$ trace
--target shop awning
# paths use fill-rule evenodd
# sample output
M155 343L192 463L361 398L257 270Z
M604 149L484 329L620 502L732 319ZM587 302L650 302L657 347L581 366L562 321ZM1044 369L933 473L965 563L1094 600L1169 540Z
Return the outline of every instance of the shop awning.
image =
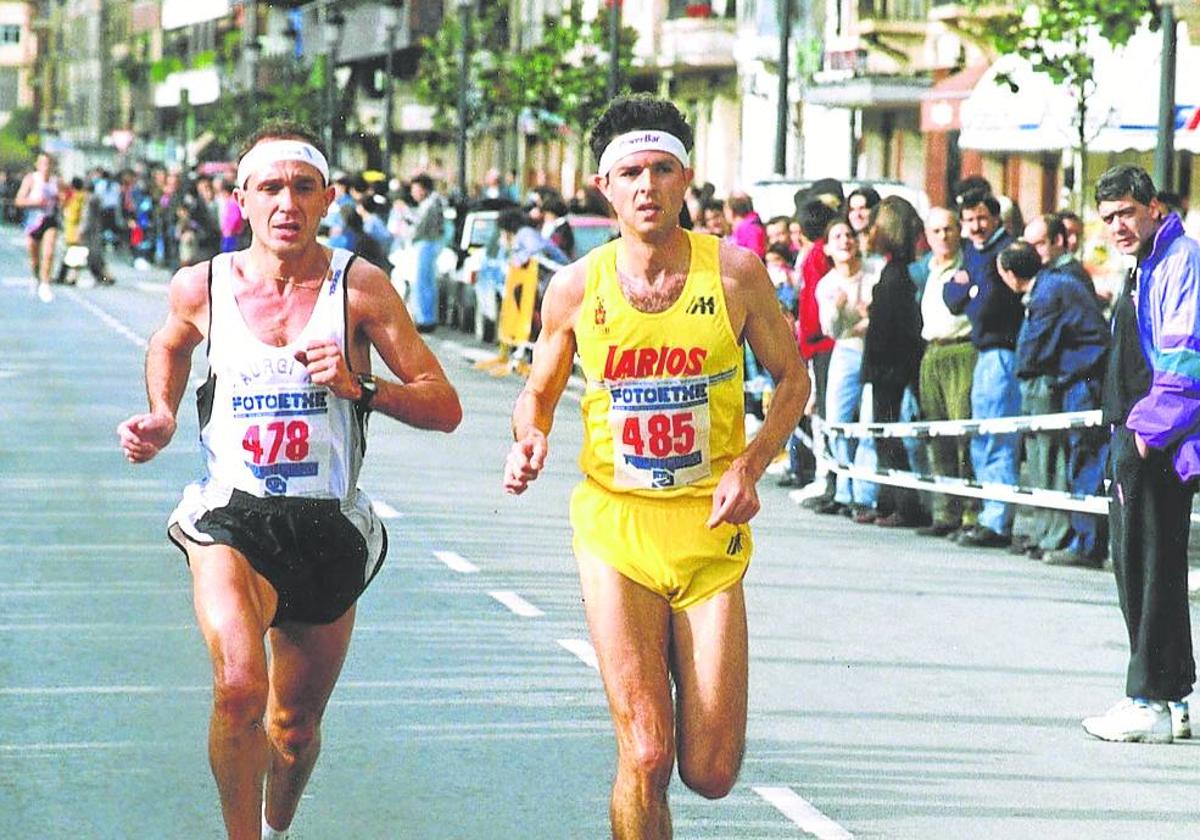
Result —
M934 83L932 87L921 96L921 132L942 132L962 129L961 106L971 93L989 67L986 62L981 62L954 73Z
M813 85L805 91L804 98L807 103L836 108L864 108L913 107L920 104L922 96L931 86L927 79L907 77L879 76L857 76L852 78Z
M1054 84L1046 74L1035 72L1027 61L1011 54L999 58L982 76L961 107L962 131L959 141L960 148L994 152L1053 152L1075 147L1077 141L1075 92L1065 86ZM1158 95L1161 40L1159 34L1141 31L1123 48L1111 51L1102 40L1097 47L1095 76L1096 91L1088 101L1085 132L1090 152L1152 151L1157 145ZM1200 153L1200 47L1192 47L1181 38L1177 52L1176 83L1176 149ZM1006 74L1019 91L998 79Z

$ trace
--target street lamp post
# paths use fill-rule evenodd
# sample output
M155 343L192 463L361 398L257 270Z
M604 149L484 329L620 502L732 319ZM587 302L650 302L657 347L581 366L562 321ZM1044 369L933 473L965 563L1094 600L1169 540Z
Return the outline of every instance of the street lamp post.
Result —
M786 174L786 154L789 107L788 102L789 72L789 52L792 0L777 0L779 4L779 63L774 172L781 176Z
M381 142L382 168L386 176L390 176L391 168L392 139L395 84L393 79L394 66L395 37L399 25L402 0L391 0L382 7L381 11L385 32L385 47L386 51L384 76L385 98Z
M1159 189L1173 192L1173 179L1175 111L1176 41L1176 25L1174 13L1175 0L1159 0L1162 37L1158 132L1158 138L1155 156L1155 181Z
M609 0L610 7L609 22L609 67L607 93L609 101L617 97L620 86L620 66L619 59L621 16L621 0Z
M467 199L467 156L468 88L470 81L469 44L470 40L472 0L458 0L458 7L462 32L460 58L460 80L458 94L458 134L457 181L458 199L464 203Z
M324 79L327 121L326 126L326 143L330 165L337 166L337 145L338 133L336 124L338 116L335 112L335 71L342 32L346 22L345 17L339 9L331 4L324 7L325 26L323 31L326 61L325 75Z

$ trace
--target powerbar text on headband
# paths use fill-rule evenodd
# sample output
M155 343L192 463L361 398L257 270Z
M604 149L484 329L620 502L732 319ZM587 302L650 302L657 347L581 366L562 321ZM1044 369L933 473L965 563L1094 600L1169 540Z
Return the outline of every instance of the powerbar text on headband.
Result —
M619 160L629 155L646 151L661 151L675 156L686 169L690 164L690 157L682 141L668 132L659 130L637 130L616 136L608 145L599 159L598 174L605 177Z
M259 172L278 162L293 160L310 164L319 171L328 186L329 180L329 168L325 156L311 144L298 140L283 139L262 142L254 146L239 162L237 170L237 186L244 189L250 176Z

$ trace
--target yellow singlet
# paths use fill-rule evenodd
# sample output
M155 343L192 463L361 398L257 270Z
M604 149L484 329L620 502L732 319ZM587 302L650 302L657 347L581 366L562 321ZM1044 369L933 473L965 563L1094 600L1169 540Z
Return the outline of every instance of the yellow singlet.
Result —
M628 303L620 286L616 268L617 241L607 244L589 255L584 297L575 327L577 349L588 387L582 405L585 438L579 464L586 476L610 491L657 498L673 496L709 496L732 459L744 449L743 351L730 324L719 267L719 240L712 236L687 232L691 245L691 264L680 297L664 312L645 314Z
M587 385L581 405L585 433L579 464L586 477L573 494L571 513L577 554L599 558L628 577L663 595L677 611L703 600L741 579L752 551L749 527L724 524L708 530L712 492L732 460L744 449L743 351L730 323L720 271L718 238L688 231L691 254L688 275L678 299L664 312L648 313L635 309L623 295L616 269L617 241L598 248L588 256L584 295L575 326L577 350Z

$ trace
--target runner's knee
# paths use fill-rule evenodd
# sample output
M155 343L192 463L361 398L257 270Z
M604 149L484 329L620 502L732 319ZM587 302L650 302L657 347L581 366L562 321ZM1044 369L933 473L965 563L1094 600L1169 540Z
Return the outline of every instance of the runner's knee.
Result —
M235 723L247 725L262 721L266 709L268 689L266 678L251 674L248 670L235 668L218 669L214 680L213 697L214 711L220 716Z
M631 737L623 740L620 752L621 764L636 776L640 784L658 790L665 790L669 784L674 765L675 756L673 746L668 738L656 737L649 733L633 733Z
M742 748L731 745L718 745L715 749L705 750L681 750L679 765L680 778L688 788L708 799L721 799L730 792L736 782L740 769L742 757Z
M274 709L268 722L269 729L268 733L271 741L279 751L285 755L297 755L303 753L319 739L320 717L304 710L288 709Z

